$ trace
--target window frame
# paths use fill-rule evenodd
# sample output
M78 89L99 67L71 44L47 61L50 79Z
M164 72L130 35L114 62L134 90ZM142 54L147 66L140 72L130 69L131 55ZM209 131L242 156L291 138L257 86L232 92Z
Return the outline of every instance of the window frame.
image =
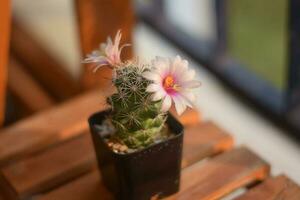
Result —
M177 47L188 55L197 62L201 64L214 74L227 86L234 90L237 94L271 118L286 124L295 124L295 119L299 125L296 129L300 130L300 39L300 12L300 2L296 0L289 0L288 10L289 9L287 33L288 41L287 45L288 51L286 68L287 72L287 82L286 87L281 91L259 76L236 63L231 62L226 55L226 11L225 7L229 0L214 0L215 6L216 20L217 41L214 43L206 41L196 41L185 33L181 31L172 24L163 13L164 0L152 0L150 5L145 6L137 4L137 12L139 17L142 21L150 26ZM299 112L291 118L289 113L296 108L299 108Z

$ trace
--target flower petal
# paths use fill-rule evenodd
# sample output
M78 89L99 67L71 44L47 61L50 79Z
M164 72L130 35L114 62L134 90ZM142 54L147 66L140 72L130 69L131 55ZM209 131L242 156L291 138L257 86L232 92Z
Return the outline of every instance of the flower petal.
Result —
M120 54L123 49L123 48L131 46L131 44L124 44L120 47L119 52L119 57L120 55Z
M162 89L159 90L152 95L152 99L153 101L157 101L163 99L166 95L165 91Z
M154 71L158 73L163 79L165 75L169 73L170 65L169 60L167 58L157 57L156 56L155 60L152 61L152 63L155 69Z
M182 73L187 70L188 66L187 62L186 60L182 60L180 56L178 54L174 60L173 60L171 73L174 74L180 75Z
M195 75L195 70L189 69L191 70L186 70L186 71L182 73L182 75L180 79L182 82L187 81L193 80Z
M172 103L171 98L169 95L166 95L163 101L161 110L163 111L161 112L167 112L170 108Z
M82 63L106 63L107 62L106 58L102 56L97 56L99 57L88 57L83 60Z
M195 80L190 80L192 81L189 81L181 83L181 85L185 88L195 88L200 87L201 83L200 82Z
M147 71L143 73L142 76L147 79L155 82L158 83L162 81L161 77L156 73L154 72Z
M160 86L156 84L151 84L147 87L146 91L149 92L155 92L159 90L160 88Z
M115 67L119 65L122 62L120 57L121 51L124 47L129 46L127 45L123 45L120 50L120 47L119 49L121 38L121 31L119 30L116 35L113 42L110 37L107 38L107 42L105 43L100 44L99 48L97 51L93 51L91 54L87 55L87 58L82 62L87 63L89 63L94 62L98 64L96 68L97 69L99 69L97 68L105 63L106 63L112 67L115 66Z
M114 39L114 47L115 45L118 49L120 42L122 36L121 31L122 30L118 30L118 31Z
M174 102L176 110L176 111L178 114L179 115L180 115L185 111L186 107L186 102L184 101L185 100L179 97L181 96L177 95L176 96L172 96L172 98Z
M103 53L105 53L105 51L107 44L105 43L101 43L99 46L100 51Z
M108 63L103 63L99 64L95 66L94 65L93 73L96 73L99 68L105 65L108 65Z
M171 69L171 73L176 73L180 67L181 62L181 58L178 54L173 61L172 64Z
M196 98L194 94L193 93L184 91L185 92L181 92L180 94L182 99L183 97L188 107L189 106L191 108L195 107L194 105Z

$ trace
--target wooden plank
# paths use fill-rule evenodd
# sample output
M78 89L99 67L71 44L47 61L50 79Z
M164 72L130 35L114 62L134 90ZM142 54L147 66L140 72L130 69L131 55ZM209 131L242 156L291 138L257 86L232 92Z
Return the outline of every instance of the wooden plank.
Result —
M119 29L122 31L122 43L131 43L132 39L132 34L134 23L134 12L132 6L132 1L130 0L75 0L80 38L83 57L89 53L94 49L99 48L99 44L105 42L108 36L114 37ZM92 74L90 68L84 67L84 73L82 79L85 88L91 88L95 86L95 85L99 86L104 87L110 86L111 71L105 67L100 69L97 74ZM132 48L125 48L123 52L122 51L123 58L132 58Z
M6 182L10 184L9 191L4 191L7 193L14 194L16 199L21 199L26 198L35 193L40 192L58 185L71 179L92 169L92 166L96 163L92 143L89 134L85 134L77 137L66 142L63 142L48 150L44 151L39 154L35 154L31 157L20 161L15 164L5 167L1 170Z
M184 143L183 150L184 159L182 161L182 166L187 166L198 161L207 157L221 153L232 148L234 142L232 137L225 131L212 122L208 121L210 122L205 122L187 126L185 129Z
M6 89L7 72L8 52L9 46L10 26L10 17L11 11L10 0L1 0L0 3L0 17L1 21L0 26L0 126L1 126L4 120L5 107Z
M105 109L105 97L98 91L92 91L51 109L39 113L16 123L12 126L6 128L0 131L0 166L11 160L14 160L40 150L46 147L68 139L80 134L85 130L88 130L87 118L93 113L97 111Z
M78 84L73 79L65 70L63 66L52 56L35 40L30 35L22 25L15 19L12 24L11 43L11 49L14 56L26 66L28 70L41 85L53 96L58 100L64 100L78 93L80 88Z
M17 100L21 105L24 110L29 114L48 108L54 105L55 101L52 97L47 94L31 76L18 61L11 57L8 70L8 88L12 94Z
M202 163L197 163L183 171L182 176L180 189L179 193L168 198L168 200L177 199L201 199L203 200L218 199L231 192L239 188L264 179L269 175L269 165L245 147L241 147L220 155L204 164Z
M253 188L252 189L236 199L237 200L267 200L265 199L272 200L299 200L300 198L300 187L295 183L287 177L284 175L280 175L276 177L271 177L267 179L267 180Z
M98 170L93 170L93 171L69 183L50 192L34 197L37 200L55 200L59 199L70 200L68 199L77 200L100 200L98 199L105 200L112 200L114 199L101 182L101 178L99 173Z
M217 199L238 188L245 185L265 178L269 172L269 166L262 160L246 148L238 148L218 156L205 163L200 162L183 169L182 174L180 192L166 199ZM81 199L90 200L102 199L104 200L112 198L101 182L101 178L96 169L94 171L76 180L36 198L42 200L67 199L77 200Z
M15 124L0 131L0 166L11 160L14 160L49 146L70 138L83 132L88 130L87 119L91 114L105 108L105 98L111 91L95 90L82 95L81 96L67 102L51 109L37 114ZM181 116L183 118L189 118L190 113L186 113ZM184 123L188 122L182 121Z
M77 176L83 172L90 170L94 165L96 163L89 135L86 135L71 141L61 144L49 150L4 167L2 173L6 181L10 183L10 190L20 198L30 197L29 196L46 190ZM184 139L184 146L182 167L186 167L206 157L211 156L231 148L233 144L232 138L227 134L211 122L205 123L187 127Z

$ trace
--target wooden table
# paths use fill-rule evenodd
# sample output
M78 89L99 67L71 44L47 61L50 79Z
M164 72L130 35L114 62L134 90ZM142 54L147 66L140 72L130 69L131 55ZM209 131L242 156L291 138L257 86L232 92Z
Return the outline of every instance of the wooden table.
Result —
M86 119L92 113L104 108L104 97L99 98L99 91L93 91L52 109L45 111L5 129L0 132L0 166L1 170L0 185L2 199L24 199L53 200L81 200L112 199L111 195L102 184L97 166ZM212 122L201 121L197 112L190 110L179 118L185 126L184 146L180 192L166 199L218 199L244 187L245 193L233 198L238 200L267 199L287 199L300 200L300 187L284 175L276 176L270 176L270 165L248 148L244 146L234 147L233 138L225 131Z

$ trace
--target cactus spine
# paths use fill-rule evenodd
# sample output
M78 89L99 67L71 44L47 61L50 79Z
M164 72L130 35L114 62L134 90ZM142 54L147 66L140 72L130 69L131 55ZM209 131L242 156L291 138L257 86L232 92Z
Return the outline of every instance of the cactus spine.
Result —
M150 68L144 64L140 64L137 62L127 62L129 63L124 63L114 69L114 76L113 83L118 91L107 99L108 103L111 105L112 111L111 121L116 130L116 134L114 136L125 144L130 148L137 149L145 147L151 144L157 140L163 139L166 135L164 124L166 119L166 113L161 111L161 101L153 102L151 99L151 94L145 91L150 82L150 81L146 79L141 74Z

